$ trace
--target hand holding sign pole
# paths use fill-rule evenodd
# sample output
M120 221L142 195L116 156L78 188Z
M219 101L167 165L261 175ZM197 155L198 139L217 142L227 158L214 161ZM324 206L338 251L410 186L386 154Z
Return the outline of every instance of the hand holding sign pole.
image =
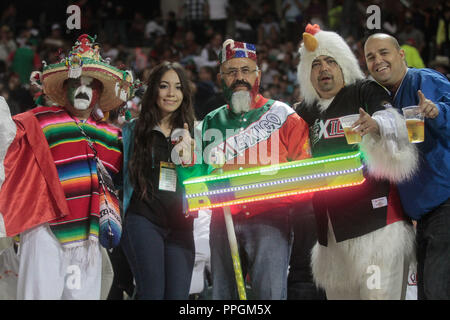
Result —
M238 246L233 223L231 211L229 206L224 206L223 208L224 216L230 248L233 263L233 267L235 274L236 283L240 300L247 300L246 296L245 285L241 265L239 254ZM212 157L210 162L212 166L216 168L217 173L219 174L223 173L224 157L224 153L216 152Z

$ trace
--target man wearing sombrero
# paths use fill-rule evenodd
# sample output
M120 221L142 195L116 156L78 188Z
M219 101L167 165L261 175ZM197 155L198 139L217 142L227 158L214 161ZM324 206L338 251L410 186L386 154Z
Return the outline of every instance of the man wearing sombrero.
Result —
M100 299L102 262L99 241L99 185L95 156L99 159L111 176L118 174L122 164L121 132L103 120L104 114L123 105L133 92L133 81L130 73L111 66L100 57L98 48L91 37L82 34L78 39L69 56L56 64L45 66L41 78L44 93L55 103L51 106L39 106L11 119L5 99L0 98L0 171L0 236L14 236L20 234L20 262L17 295L18 299Z
M385 90L374 81L366 80L351 49L337 33L321 30L318 25L308 25L303 35L303 42L299 50L300 58L298 77L303 100L296 110L309 125L312 153L315 157L358 150L362 152L365 167L363 169L365 180L362 185L314 194L313 203L317 225L318 241L312 251L312 270L316 284L325 289L328 299L404 299L409 264L414 255L414 232L411 224L404 215L394 183L407 180L417 168L417 152L408 140L404 120L390 104L390 99ZM353 124L355 131L363 138L359 144L347 144L340 117L351 114L359 115Z
M223 164L222 171L226 171L310 158L308 134L306 124L289 106L282 102L265 98L259 92L261 73L257 64L256 47L252 44L227 39L224 43L219 56L220 68L218 79L222 84L224 94L227 104L211 112L204 118L201 129L203 141L196 141L197 148L202 151L197 157L198 163L192 167L178 168L181 179L208 174L215 170L214 163ZM290 255L291 241L291 228L289 222L289 199L284 200L269 200L243 205L235 205L230 207L245 276L245 271L249 273L254 299L270 299L281 300L287 298L287 273ZM219 209L213 209L210 228L211 262L213 288L212 299L238 299L238 288L235 282L232 259L223 212ZM189 145L184 139L178 146ZM189 152L188 148L182 152Z

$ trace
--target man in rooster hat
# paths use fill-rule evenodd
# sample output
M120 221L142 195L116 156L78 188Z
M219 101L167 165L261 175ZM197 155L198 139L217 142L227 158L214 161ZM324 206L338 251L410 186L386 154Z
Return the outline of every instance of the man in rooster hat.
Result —
M313 276L317 285L325 289L328 299L399 299L404 298L409 264L414 252L414 235L412 224L405 219L397 193L391 182L398 182L408 179L417 167L417 155L413 146L408 142L406 128L401 116L390 105L390 96L376 82L365 79L356 59L350 48L338 34L320 30L319 26L307 25L300 51L300 62L298 68L298 79L304 100L295 109L309 125L312 153L314 157L358 150L362 152L365 166L363 170L365 179L361 185L315 194L313 200L318 230L318 242L312 250L312 262ZM339 117L359 113L359 119L354 123L355 131L363 137L360 144L347 144Z
M99 184L95 159L97 157L112 176L118 173L122 164L121 131L104 121L104 114L123 105L132 95L134 87L131 73L114 67L100 57L99 48L88 35L81 35L67 58L56 64L45 66L40 77L44 93L53 102L53 106L39 106L12 119L4 98L0 98L0 173L0 237L20 235L20 262L17 295L18 299L100 299L102 262L99 241Z

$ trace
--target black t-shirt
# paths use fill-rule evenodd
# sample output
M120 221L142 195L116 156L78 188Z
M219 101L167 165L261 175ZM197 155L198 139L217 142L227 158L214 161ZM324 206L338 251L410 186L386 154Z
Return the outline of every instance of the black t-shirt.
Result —
M332 224L335 235L338 242L363 235L386 225L387 206L378 207L374 208L372 200L385 198L387 204L390 186L388 180L375 180L368 175L367 171L363 170L366 180L362 185L315 193L313 200L318 228L318 239L321 244L326 245L328 225L327 212ZM309 106L302 102L296 109L298 114L309 124L312 155L316 157L347 152L358 150L359 144L348 145L338 117L353 114L358 114L360 106L370 115L379 110L385 109L385 104L390 104L391 100L386 90L372 80L360 80L354 84L346 86L337 94L327 109L323 112L315 105Z
M362 80L357 82L353 85L344 87L335 97L333 101L325 111L321 113L317 106L307 106L303 102L297 109L297 113L308 123L310 130L310 139L312 150L312 156L317 157L338 153L350 152L358 149L358 144L348 145L345 138L344 132L339 121L339 117L352 114L359 114L359 107L363 108L370 116L377 111L385 109L384 104L391 104L391 99L387 92L379 85L376 82L368 80Z
M193 217L185 217L183 210L183 200L184 194L178 178L175 192L163 190L159 190L160 166L160 162L171 162L171 153L173 147L169 136L167 138L159 131L153 130L149 138L153 140L153 156L152 163L147 164L152 166L151 176L147 178L148 183L147 187L148 193L148 200L139 198L139 190L136 186L132 195L128 211L144 216L152 222L157 225L164 228L179 229L193 229Z

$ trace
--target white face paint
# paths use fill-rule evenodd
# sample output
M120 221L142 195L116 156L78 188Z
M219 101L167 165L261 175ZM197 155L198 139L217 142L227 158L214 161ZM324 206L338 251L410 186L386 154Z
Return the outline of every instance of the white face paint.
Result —
M251 100L251 96L249 91L244 90L240 90L233 93L231 99L231 107L233 112L238 114L247 112L250 110Z
M81 77L80 78L80 85L75 89L74 94L74 102L73 104L75 109L80 110L87 110L90 106L92 101L93 95L93 90L91 86L93 79L94 78L83 76Z

